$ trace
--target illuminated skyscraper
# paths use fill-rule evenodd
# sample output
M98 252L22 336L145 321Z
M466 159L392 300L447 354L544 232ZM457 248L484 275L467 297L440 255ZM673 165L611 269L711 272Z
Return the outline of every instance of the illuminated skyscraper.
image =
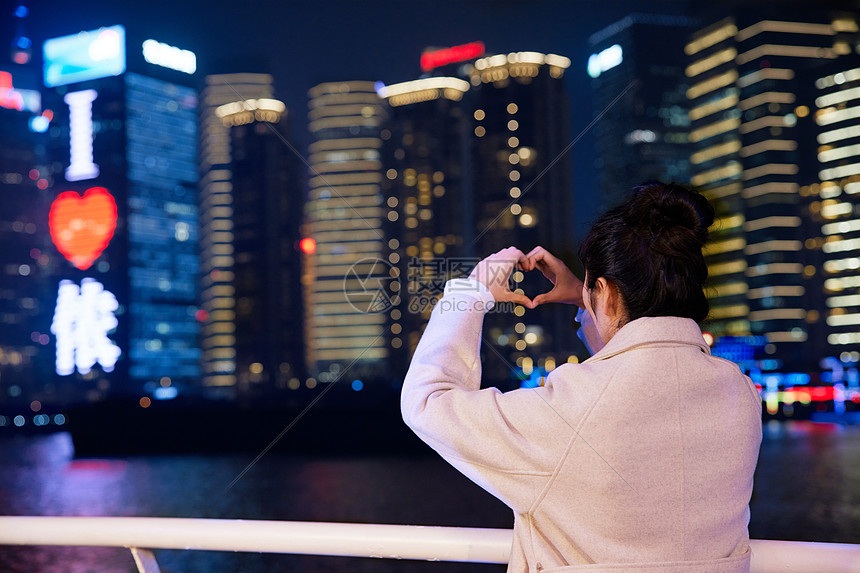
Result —
M220 106L248 100L273 98L272 78L269 74L237 73L207 76L200 107L200 192L199 196L200 214L202 353L203 384L209 394L216 396L231 397L236 394L236 318L234 230L234 207L231 140L229 127L214 112Z
M386 193L396 252L391 254L406 274L401 282L403 306L394 311L397 321L393 326L408 341L407 352L396 355L395 360L411 356L427 317L447 278L466 275L479 257L514 244L526 250L539 244L566 255L573 251L572 202L569 156L563 152L567 143L567 103L561 78L570 61L559 55L523 52L483 57L483 44L476 43L424 53L421 63L434 62L442 66L436 73L462 74L462 78L438 75L379 88L391 108L391 138L386 145ZM493 313L484 319L493 353L503 358L489 358L485 364L486 375L503 386L514 381L512 371L519 365L529 376L542 366L550 370L573 352L571 323L550 308L529 312L521 307L511 309L515 317ZM545 286L539 277L530 277L524 284L532 293Z
M54 369L63 380L74 378L87 399L96 400L109 395L126 395L149 405L151 399L170 398L199 384L199 364L197 308L197 172L196 168L197 94L189 85L197 65L193 53L127 33L121 25L49 40L44 43L44 80L54 107L56 127L50 131L56 168L53 173L55 197L47 216L58 261L51 333L56 352Z
M824 304L820 312L823 318L820 339L826 342L827 354L844 357L846 352L855 352L851 361L857 362L856 350L860 347L860 234L860 58L854 53L839 58L832 64L816 71L814 78L814 106L810 106L815 125L815 143L817 147L817 182L801 188L801 195L807 197L810 216L816 224L817 232L807 239L807 249L820 249L822 261L819 274L823 291ZM840 25L847 29L856 31L856 25L845 19Z
M379 88L379 92L390 107L384 150L385 177L381 186L386 197L387 218L390 222L389 259L400 272L400 304L390 310L392 333L403 347L392 352L390 362L394 372L405 372L436 299L441 295L444 281L452 276L461 276L470 270L469 249L473 248L474 228L471 161L472 120L468 105L462 99L471 86L466 80L450 77L430 77Z
M20 66L1 66L12 71L0 71L0 189L3 199L3 207L0 211L0 273L2 280L0 291L0 379L2 383L0 394L0 428L13 425L13 415L27 413L26 418L16 418L28 426L34 423L33 415L44 405L63 400L63 389L55 384L52 365L53 359L49 327L53 310L52 273L58 262L52 255L51 243L44 215L51 200L51 182L50 163L44 152L51 111L43 117L38 86L23 84L17 74Z
M469 94L470 112L473 123L471 139L475 221L474 252L483 256L514 244L526 253L539 244L574 264L575 241L573 219L568 99L562 78L570 63L567 57L533 52L516 52L480 57L470 69L469 80L473 87ZM485 320L487 341L495 345L501 360L489 356L485 364L485 374L501 382L515 364L527 375L550 370L569 359L576 352L571 317L549 306L530 311L518 305L513 310L514 316L491 313ZM536 293L546 288L549 283L535 272L523 277L515 273L525 292Z
M604 113L595 126L597 148L596 163L600 184L600 201L602 208L612 206L627 196L631 187L648 180L658 180L689 184L689 123L687 94L688 82L678 54L694 29L695 20L686 17L645 14L632 14L594 34L588 39L592 52L586 72L592 79L594 114Z
M303 187L298 184L298 158L288 146L289 128L287 112L283 103L273 99L259 98L225 104L215 109L215 113L229 129L231 156L232 205L234 277L230 284L235 302L235 339L237 388L242 395L271 397L273 390L287 388L291 379L295 388L304 373L301 291L300 286L300 256L297 248L302 212Z
M320 84L310 90L309 127L313 141L310 146L310 186L303 236L315 239L316 245L306 256L302 281L305 295L307 361L309 370L322 382L334 381L342 369L349 368L349 376L374 378L387 372L386 360L392 348L397 348L401 341L390 338L387 311L397 302L397 293L389 289L394 271L390 265L388 240L384 226L388 221L380 185L382 177L380 155L382 144L381 125L385 117L385 111L371 81L350 81Z
M692 82L687 92L690 103L693 185L701 188L717 209L718 221L705 254L709 265L711 312L709 329L716 335L766 334L770 357L790 368L810 367L819 358L808 351L809 327L824 318L814 308L810 293L816 290L818 268L806 263L805 231L799 182L804 181L800 118L810 111L798 98L807 92L802 72L852 51L846 37L858 30L855 21L810 8L794 16L786 13L779 19L767 19L754 9L745 10L696 31L684 49L690 60L685 72Z

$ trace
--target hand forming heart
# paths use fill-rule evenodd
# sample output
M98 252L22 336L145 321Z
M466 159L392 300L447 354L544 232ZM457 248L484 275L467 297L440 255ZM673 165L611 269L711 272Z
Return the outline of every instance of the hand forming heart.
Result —
M533 309L541 304L555 302L582 306L582 283L568 268L563 262L542 247L536 247L527 256L515 247L509 247L487 257L478 263L470 275L471 279L479 280L489 289L497 302L512 301ZM538 295L532 299L523 294L512 292L508 285L508 280L515 267L523 271L540 270L544 276L552 282L554 286L550 291Z

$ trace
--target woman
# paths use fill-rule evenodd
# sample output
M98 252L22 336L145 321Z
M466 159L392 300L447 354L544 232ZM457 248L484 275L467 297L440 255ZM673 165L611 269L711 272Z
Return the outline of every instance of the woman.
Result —
M628 201L598 218L580 247L580 257L586 270L583 285L561 261L539 246L527 255L512 247L481 260L468 279L449 281L416 350L404 383L401 404L404 421L427 443L464 474L507 504L515 512L514 539L508 571L717 572L749 571L748 506L761 436L761 401L753 384L733 363L711 356L697 323L705 318L709 308L702 289L708 271L701 252L715 213L703 197L678 186L652 183L636 188ZM579 305L584 337L595 354L581 364L565 364L550 372L543 387L502 393L493 387L481 390L480 339L484 311L501 301L513 301L530 307L553 302ZM533 299L509 291L508 278L516 265L523 271L538 269L554 283L552 290Z

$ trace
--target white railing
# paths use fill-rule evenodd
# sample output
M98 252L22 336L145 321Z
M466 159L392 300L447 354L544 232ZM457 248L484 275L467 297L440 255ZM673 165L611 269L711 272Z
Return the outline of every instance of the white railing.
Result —
M206 519L119 517L50 517L0 516L0 545L52 545L125 547L131 549L140 573L157 573L159 568L150 549L184 549L253 552L489 563L507 563L512 539L511 530L425 526ZM860 573L860 545L849 544L751 540L752 553L751 573Z

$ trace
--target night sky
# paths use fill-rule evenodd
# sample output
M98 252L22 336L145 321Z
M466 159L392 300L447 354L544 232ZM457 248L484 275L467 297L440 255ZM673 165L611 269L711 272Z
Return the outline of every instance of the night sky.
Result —
M306 125L308 89L319 82L360 79L394 83L415 79L420 74L419 57L425 46L443 47L481 40L490 54L517 51L551 52L569 57L573 62L565 77L571 102L571 139L580 133L593 118L586 65L589 35L633 12L688 14L687 1L615 2L496 0L425 1L399 0L330 0L280 1L246 0L234 2L195 0L160 0L117 2L86 0L31 0L28 30L37 46L46 38L118 24L138 30L159 41L196 52L198 59L198 76L226 71L223 62L249 61L246 71L269 71L275 77L276 97L285 101L292 116L292 134L298 148L305 151L309 138ZM593 140L588 133L572 148L578 236L593 214L595 186ZM9 19L11 0L3 0L3 19Z

